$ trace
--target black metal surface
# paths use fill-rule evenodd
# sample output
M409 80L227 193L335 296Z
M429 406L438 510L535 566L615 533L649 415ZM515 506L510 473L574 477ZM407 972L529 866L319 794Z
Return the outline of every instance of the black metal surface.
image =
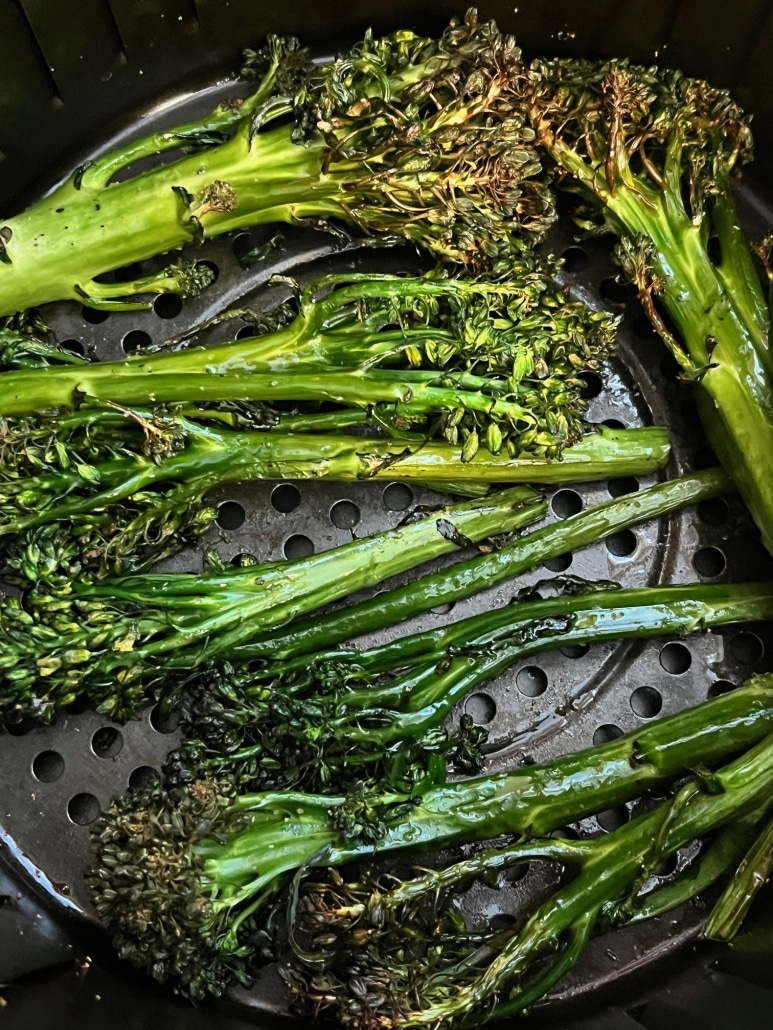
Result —
M183 97L186 113L214 102L212 86L231 68L239 51L270 32L299 33L321 53L357 36L368 23L383 32L401 25L436 31L459 9L455 4L351 3L343 13L333 2L266 8L248 0L90 1L82 6L0 0L0 192L9 211L23 195L57 180L61 164L120 137L142 109L144 127L177 121L178 104L162 110L171 97ZM0 993L0 1020L13 1028L52 1025L67 1027L146 1026L152 1021L180 1028L272 1026L284 1004L265 984L223 1006L192 1009L114 961L89 920L78 877L87 853L88 822L73 818L73 800L84 794L103 802L141 770L157 768L172 738L154 728L149 715L140 723L115 728L93 715L71 716L51 730L1 740L0 869L13 868L14 884L0 887L0 984L25 970L27 978ZM519 686L520 667L468 700L466 708L492 732L492 770L529 756L539 759L589 744L604 727L632 728L651 715L640 689L655 690L663 715L746 677L756 663L747 659L756 646L761 667L773 648L760 631L709 635L689 644L689 670L669 673L659 641L636 647L601 647L575 659L555 654L527 664L527 691ZM762 165L773 148L767 133L773 25L770 3L755 0L729 8L714 2L549 3L481 4L531 51L614 54L669 62L736 88L740 99L760 114ZM534 1020L555 1030L622 1030L720 1025L719 1014L743 1011L743 1026L763 1030L773 1023L765 980L746 992L737 967L720 974L709 970L707 950L673 960L675 946L696 935L700 908L616 940L612 960L605 939L595 942L588 959ZM581 296L627 314L621 353L591 409L592 419L667 422L680 440L673 471L703 462L690 396L672 380L659 344L643 325L634 300L612 282L614 271L602 244L574 248L566 282ZM246 551L261 558L280 557L299 535L318 550L396 522L421 493L387 495L383 489L298 486L298 506L282 512L267 484L230 490L217 499L243 507L243 524L211 537L225 559ZM770 569L736 501L710 518L692 514L635 532L616 552L603 543L574 558L567 572L628 583L693 580L702 548L727 560L717 579L756 578ZM247 280L234 259L232 239L208 244L203 255L220 269L217 288L169 319L152 312L86 322L76 306L54 305L48 313L60 339L70 339L106 357L123 354L127 332L144 331L155 343L203 316L224 299L279 300L262 285L273 270L317 274L328 267L384 267L385 255L331 254L324 237L290 230L285 251ZM471 921L515 914L547 884L534 869L495 898L474 890L467 902ZM553 567L454 608L453 619L487 604L502 604L516 588L559 571ZM746 217L755 224L770 222L760 190L745 195ZM599 484L570 491L585 506L608 497L609 486ZM63 772L51 779L35 774L45 754L60 755ZM438 610L416 624L434 624L451 613ZM63 901L69 911L59 923L50 914ZM202 563L196 554L176 561L180 568ZM599 832L596 820L587 820L579 832ZM725 1009L711 1000L720 997L738 1000ZM610 994L620 998L619 1007L605 1007ZM561 237L555 246L565 250L573 241Z

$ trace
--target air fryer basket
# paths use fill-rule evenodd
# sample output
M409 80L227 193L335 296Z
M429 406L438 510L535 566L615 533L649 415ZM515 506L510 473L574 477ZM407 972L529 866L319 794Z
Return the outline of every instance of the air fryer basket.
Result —
M461 7L446 3L337 4L300 0L287 10L246 0L84 0L75 5L0 0L0 213L8 213L55 182L63 170L127 135L189 119L235 89L229 78L241 50L273 32L299 35L322 56L357 38L368 24L381 33L403 26L436 33ZM82 1027L169 1025L184 1030L289 1025L283 994L270 968L251 992L240 991L216 1006L190 1007L116 960L90 913L79 873L88 857L89 825L111 796L154 775L177 736L173 720L149 709L141 719L120 727L90 712L69 714L52 727L0 737L0 985L0 1017L5 1025ZM463 708L489 729L491 770L531 757L539 760L604 739L732 687L756 669L773 668L773 634L763 625L689 639L565 650L519 665L468 699ZM749 929L732 949L696 944L704 909L699 903L630 932L596 939L580 966L527 1021L559 1030L661 1030L736 1025L758 1030L771 1026L768 965L773 955L773 911L764 892ZM518 6L481 2L480 12L515 34L527 53L567 53L666 62L730 87L755 117L758 163L739 195L748 231L759 236L773 221L766 205L764 170L773 166L773 103L768 94L773 43L773 4L752 0L728 8L714 0L585 1L580 14L576 3L521 0ZM189 254L211 264L218 276L214 289L180 308L167 296L150 313L109 315L53 304L44 311L60 340L105 359L183 331L228 299L264 306L284 298L266 279L277 270L305 279L328 270L416 268L412 253L340 249L312 230L289 229L282 249L246 274L236 257L268 236L258 231L208 243ZM759 579L773 570L738 500L732 498L620 534L453 608L453 619L505 601L518 587L563 573L630 584ZM708 462L690 392L675 382L670 360L643 317L632 291L617 282L605 240L578 242L562 229L548 243L566 258L564 282L580 298L624 315L619 356L600 379L588 378L591 421L635 425L651 422L669 425L676 445L669 476ZM219 518L208 540L227 561L247 552L263 559L308 553L396 524L414 504L434 502L428 491L382 482L357 484L253 484L219 493ZM478 886L465 899L467 917L478 925L505 924L551 884L538 865L499 891ZM551 491L551 520L655 481L644 477ZM574 827L580 834L608 830L630 816L631 805ZM436 625L451 614L443 605L415 622L417 627ZM178 569L201 568L202 554L192 551L173 560Z

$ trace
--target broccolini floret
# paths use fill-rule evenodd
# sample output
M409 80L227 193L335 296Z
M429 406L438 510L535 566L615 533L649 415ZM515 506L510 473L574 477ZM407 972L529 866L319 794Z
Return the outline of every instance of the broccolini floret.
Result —
M192 999L222 993L232 982L249 977L265 943L264 920L273 897L301 870L340 866L351 861L494 838L504 834L539 838L574 820L628 800L700 763L712 765L762 740L773 726L770 679L766 677L681 714L660 720L605 745L538 765L455 783L428 786L416 795L376 792L363 782L346 795L329 796L283 791L238 796L212 782L202 781L168 792L158 785L115 801L94 832L96 856L87 878L97 913L114 936L119 953ZM749 790L754 794L759 780L752 778Z
M526 114L514 101L525 70L519 48L491 22L479 22L472 10L463 21L454 20L438 40L402 30L380 39L370 33L328 65L312 65L295 40L270 39L263 50L250 56L245 72L257 84L242 103L225 105L203 119L130 143L78 169L67 182L27 210L4 220L0 256L0 314L8 314L56 299L71 298L92 307L121 311L150 305L143 297L162 292L195 295L212 277L205 265L173 264L157 274L119 285L97 281L105 272L240 228L274 222L306 223L323 228L342 223L373 243L410 242L446 260L506 271L512 259L542 239L555 218L554 203ZM183 153L159 167L114 181L115 173L129 169L140 158L176 151Z
M680 367L682 380L694 384L706 437L733 478L769 549L773 548L773 365L769 346L770 316L749 246L741 230L733 194L733 176L752 153L749 119L726 91L673 70L636 66L624 60L597 62L574 59L549 59L532 62L522 95L541 149L554 163L559 185L582 197L574 217L585 230L614 232L619 238L616 253L624 275L637 287L643 308Z

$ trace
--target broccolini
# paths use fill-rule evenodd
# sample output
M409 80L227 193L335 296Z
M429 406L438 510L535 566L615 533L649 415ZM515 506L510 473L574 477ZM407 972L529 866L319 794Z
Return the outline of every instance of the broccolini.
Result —
M254 632L276 626L438 555L452 552L469 541L508 531L530 520L541 504L529 488L514 488L489 499L470 501L440 510L433 516L305 558L210 571L199 575L182 573L145 573L88 583L78 576L78 556L73 569L66 567L67 550L49 556L31 548L21 557L33 566L25 572L33 584L20 596L7 596L0 600L0 636L4 642L0 659L0 722L7 724L30 716L49 722L58 709L80 698L121 720L129 718L163 686L173 670L189 670L249 638Z
M204 119L131 142L78 169L68 181L28 209L3 220L0 235L0 315L68 297L95 308L124 310L146 306L159 291L194 295L212 279L206 266L174 261L159 273L116 285L98 281L104 273L232 230L269 222L304 222L323 227L340 220L374 241L414 243L447 260L506 269L511 259L544 237L555 216L553 195L546 183L525 112L514 103L516 89L525 72L519 48L491 22L479 23L473 11L463 22L454 20L438 41L405 30L377 39L371 33L328 65L314 66L295 40L270 39L263 50L250 54L244 73L255 85L243 102L223 106ZM178 151L183 153L158 167L115 181L141 158Z
M374 794L364 783L344 797L285 791L236 796L203 779L169 792L158 786L117 799L95 829L96 858L87 878L97 912L114 937L118 952L193 999L219 993L236 980L247 981L259 955L264 913L275 894L298 870L491 838L504 834L540 837L582 816L620 804L700 763L713 765L763 739L773 726L773 701L770 678L763 678L688 711L658 721L600 747L565 756L543 766L529 766L500 774L426 788L415 796L400 793ZM626 877L640 871L639 850L622 848ZM597 867L600 886L590 900L606 898ZM617 875L618 862L610 863L609 876ZM758 777L748 787L755 797Z
M317 1012L333 1008L341 1025L362 1029L373 1027L478 1027L483 1014L498 1020L526 1011L575 965L593 931L626 923L641 907L658 914L688 900L711 881L703 864L732 858L734 840L748 839L751 823L770 809L773 780L773 734L716 772L700 771L669 799L601 838L574 840L556 836L506 846L390 887L347 884L339 877L321 886L298 908L312 943L299 955L309 968L305 976L296 969L285 974L295 997ZM441 906L475 876L491 875L528 860L562 863L577 873L512 930L487 934L463 933L452 911ZM639 894L660 863L683 845L720 833L705 855L672 883Z
M749 246L741 230L732 190L733 173L751 156L752 141L748 118L726 91L673 70L635 66L624 60L597 62L574 59L553 59L533 61L521 95L543 152L554 162L560 185L582 196L574 217L587 229L618 234L617 257L625 275L636 287L647 315L678 363L683 381L694 383L706 437L729 472L759 528L768 550L773 548L773 365L769 348L770 316ZM709 247L710 239L717 243L717 255Z

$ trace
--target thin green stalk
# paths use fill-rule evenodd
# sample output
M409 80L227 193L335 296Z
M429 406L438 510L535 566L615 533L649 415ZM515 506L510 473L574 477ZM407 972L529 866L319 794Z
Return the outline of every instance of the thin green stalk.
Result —
M481 445L493 453L556 458L585 432L581 371L596 368L613 351L615 319L570 300L554 286L555 267L549 263L519 263L504 281L444 278L438 274L416 278L356 275L323 277L298 292L299 313L290 321L284 306L262 317L269 333L217 347L138 355L119 361L4 373L0 395L0 412L7 418L50 409L60 411L87 406L181 404L189 411L199 405L226 405L230 415L235 404L326 402L367 410L370 419L394 437L410 426L454 444L464 441L467 458ZM265 411L269 423L276 413Z
M360 651L334 651L301 661L308 663L327 660L350 661L356 670L379 673L399 667L417 659L438 662L456 655L461 658L487 647L524 647L529 654L531 646L549 646L555 636L558 646L579 641L579 635L600 633L604 638L619 624L621 637L653 633L662 635L673 633L684 635L743 619L743 611L748 610L747 621L765 621L773 616L769 609L773 596L769 583L740 584L689 584L604 590L592 589L574 596L560 595L552 598L512 602L504 607L480 613L438 628L421 632ZM525 639L530 634L540 639Z
M542 564L548 559L589 545L609 534L656 517L664 517L689 505L728 493L733 488L728 476L718 468L681 477L620 498L613 499L567 519L534 531L492 554L484 555L422 578L371 599L324 616L311 624L304 623L281 634L254 641L234 652L234 657L245 660L256 658L282 659L312 653L425 612L439 604L460 600Z
M424 958L412 958L411 950L401 954L392 938L400 939L399 924L384 936L387 946L380 955L378 937L370 947L354 952L344 944L339 958L341 978L327 977L331 990L327 1003L338 1001L348 1024L363 1028L377 1018L381 1027L476 1027L484 1014L497 1020L528 1010L575 965L596 926L625 920L632 899L660 861L686 845L725 826L747 822L749 815L769 806L773 780L773 736L769 736L708 778L690 781L671 799L605 836L590 841L536 841L507 848L502 856L485 852L476 864L498 868L518 860L538 859L566 863L577 868L577 874L542 904L514 932L497 934L490 945L438 933L443 915L436 914L433 928L440 941ZM473 870L470 863L460 863L459 868L428 873L416 886L426 894L434 878L438 891L463 884ZM379 993L350 992L346 974L350 968L367 992L371 976L379 986ZM375 898L371 923L388 920L392 904L380 908ZM318 904L317 937L324 937L325 900ZM335 970L335 954L329 946L318 957ZM342 913L344 926L359 914L344 908ZM307 995L312 1002L316 993L312 984ZM399 906L409 890L396 899Z
M704 736L720 735L713 726L699 730L700 744L694 739L677 741L669 736L677 715L617 739L625 742L618 751L607 745L565 756L552 763L429 789L408 820L390 826L373 846L334 840L313 864L337 865L370 854L384 855L396 849L434 848L507 834L527 833L536 838L593 812L607 810L648 789L667 768L675 776L675 762L682 761L689 767L699 754L708 765L716 761L716 755L733 753L718 740L709 742ZM696 732L697 722L709 713L707 706L689 710L695 720L687 733ZM248 795L239 801L240 810L249 811L254 804L263 804L258 794L252 800ZM753 690L766 690L767 677L757 677ZM328 798L323 799L328 809L345 801ZM745 709L747 703L741 699L738 710ZM737 691L723 697L730 699Z
M100 375L101 365L81 367L72 378L72 390L50 401L49 396L60 393L53 388L62 384L48 380L49 369L42 370L46 377L35 392L48 394L40 407L66 410L84 406L102 407L114 403L137 407L152 404L202 403L226 401L303 402L330 402L349 407L368 407L378 404L395 404L398 416L417 419L424 414L462 407L472 411L490 411L492 415L532 425L535 418L521 405L493 398L477 390L453 389L453 375L450 385L444 387L442 373L394 372L362 372L355 368L305 374L293 373L240 373L218 374L206 372L155 373L150 377L117 374L112 380ZM30 396L27 383L4 382L3 400L0 409L5 417L24 415L30 411ZM3 373L7 377L21 378L19 373Z
M655 427L630 430L601 429L586 436L566 452L562 461L526 457L511 460L504 452L496 455L480 450L466 461L462 447L416 440L393 441L340 435L238 432L177 417L173 423L182 434L184 446L175 453L159 455L130 454L96 465L22 479L9 478L0 486L10 518L0 525L0 533L6 534L98 511L159 484L199 481L201 495L218 485L252 479L320 479L352 481L380 478L423 481L537 483L585 481L651 473L669 460L668 433ZM136 411L131 416L147 426L153 425L153 413ZM8 503L20 496L16 510Z
M453 633L419 634L405 639L406 647L388 645L354 658L355 669L373 670L375 675L418 659L420 669L388 686L355 690L340 699L357 724L351 728L350 739L364 742L400 740L424 731L432 725L441 725L456 704L473 688L505 671L518 661L559 647L625 639L643 639L671 634L683 635L738 622L773 619L773 590L766 584L746 584L735 587L690 584L685 586L601 592L574 598L564 597L501 609L495 621L473 617L455 625ZM381 732L368 726L367 716L371 711L377 719L379 709L390 704L409 714Z
M705 937L712 940L728 941L732 939L740 928L754 900L773 872L773 820L768 819L761 827L758 820L756 838L744 855L723 893L714 906L704 932Z
M766 798L758 808L751 810L717 833L711 841L703 843L700 854L674 879L637 896L631 900L628 906L630 914L627 923L632 924L661 916L699 896L724 877L742 857L769 805Z
M95 834L98 843L97 864L89 878L96 909L107 926L116 933L123 954L148 967L149 941L154 940L152 972L160 979L173 978L179 989L196 997L219 992L240 966L240 937L234 928L246 910L253 914L298 870L493 838L505 834L541 836L584 816L622 803L700 763L711 766L762 739L773 727L773 677L767 676L688 711L663 719L601 746L554 760L550 763L426 789L414 799L403 794L330 796L284 791L229 798L220 796L213 785L203 783L167 794L159 788L115 802ZM760 801L758 786L768 773L753 760L722 779L727 798L735 802L736 779L744 779L749 803ZM149 857L161 853L185 854L186 860L173 872ZM700 796L680 823L696 834L704 828L691 815L704 805ZM603 869L597 869L599 894L605 901ZM649 855L653 846L652 826L645 838ZM673 830L665 845L679 846ZM641 862L635 862L632 874L640 872Z
M163 682L171 666L192 669L219 650L247 640L251 634L279 624L441 554L453 552L465 538L479 540L524 524L544 510L541 500L529 488L515 488L484 500L474 500L440 510L436 515L302 559L200 575L158 573L125 577L99 584L69 580L48 586L43 575L22 601L8 597L0 612L0 633L5 644L0 659L0 711L5 722L29 714L49 719L58 707L82 695L121 719L131 716L152 686ZM169 654L162 664L156 657Z
M269 665L235 686L233 699L217 694L214 702L205 701L204 720L199 730L195 703L186 730L189 740L200 740L189 762L189 777L195 776L199 758L209 751L206 741L213 736L209 724L219 703L223 721L232 724L243 745L258 739L279 763L284 746L289 767L303 744L317 754L313 765L327 783L336 767L341 780L366 763L381 765L396 746L404 750L441 729L457 704L473 690L527 658L565 646L676 635L681 637L735 623L773 619L773 587L765 583L727 586L695 584L597 592L516 604L465 619L441 630L416 634L370 650L338 652ZM211 758L222 750L222 739L216 729ZM286 684L293 699L280 698Z
M409 277L373 273L322 276L297 293L298 313L286 326L276 312L262 316L272 328L265 333L206 348L200 346L138 354L96 365L70 355L69 359L76 369L54 367L45 380L28 374L5 376L8 387L21 404L23 394L34 395L34 406L68 406L80 388L80 376L84 371L94 397L113 380L128 375L150 393L154 379L171 373L225 376L246 372L262 375L363 366L369 368L399 362L413 366L404 353L412 346L426 353L441 353L446 361L435 370L442 374L444 366L469 339L465 339L465 316L476 323L487 310L501 317L498 328L504 342L522 344L526 333L560 332L567 341L576 329L600 330L615 324L557 293L551 278L556 270L551 264L519 263L505 282L480 278L446 278L440 275ZM507 354L502 354L501 372L507 376ZM507 315L508 304L518 307L518 315ZM485 322L476 329L486 336Z
M689 783L676 798L600 839L592 859L583 862L578 877L532 915L522 930L511 939L474 987L460 990L452 1008L468 1012L457 1025L470 1025L471 1007L497 994L507 981L522 975L535 958L549 950L549 943L564 939L568 928L579 920L582 924L582 942L586 942L603 906L625 899L626 893L646 869L681 848L769 802L773 785L773 740L770 736L713 775L713 784ZM505 1018L524 1010L549 989L566 971L565 965L542 975L537 985L513 994L494 1008L492 1018ZM425 1025L448 1017L451 1009L442 1004L425 1008L418 1019L401 1020L402 1025ZM653 841L657 841L657 851L653 854Z

